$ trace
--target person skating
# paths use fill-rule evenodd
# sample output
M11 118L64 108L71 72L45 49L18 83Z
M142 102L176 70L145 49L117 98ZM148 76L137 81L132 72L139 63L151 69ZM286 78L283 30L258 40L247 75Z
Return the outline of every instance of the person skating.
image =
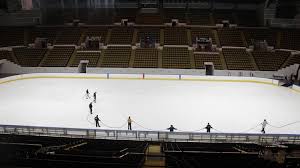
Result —
M94 98L94 103L96 103L96 94L98 93L94 92L93 96Z
M132 130L131 125L132 121L129 115L128 120L128 130Z
M264 135L265 133L265 128L268 123L265 118L264 121L261 123L262 127L261 133L262 132Z
M207 133L210 133L210 131L213 127L208 123L206 127L205 128L207 131Z
M90 114L92 114L92 109L93 107L92 102L89 104Z
M96 123L96 127L100 127L99 121L101 120L99 118L97 114L95 118L94 118Z
M166 129L171 131L169 132L174 132L174 130L178 130L172 125L168 128Z
M87 88L86 93L86 99L89 99L90 98L89 91Z

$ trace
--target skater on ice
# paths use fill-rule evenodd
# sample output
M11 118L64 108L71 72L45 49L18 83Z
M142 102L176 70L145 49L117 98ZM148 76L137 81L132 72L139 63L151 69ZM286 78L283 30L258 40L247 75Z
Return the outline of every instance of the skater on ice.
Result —
M262 127L261 133L262 132L264 135L265 133L265 128L268 123L265 118L264 121L261 123Z
M89 99L90 98L89 91L87 88L86 93L86 99Z
M128 120L128 130L132 130L131 126L132 120L129 115Z
M96 94L98 93L94 92L93 96L94 98L94 103L96 103Z
M99 118L97 114L95 118L94 118L96 123L96 127L100 127L99 121L101 120Z
M92 109L93 107L92 102L89 104L90 114L92 114Z
M169 132L174 132L174 130L178 130L172 125L168 128L166 129L171 131Z
M208 123L206 127L205 128L207 131L207 133L210 133L210 131L213 127Z

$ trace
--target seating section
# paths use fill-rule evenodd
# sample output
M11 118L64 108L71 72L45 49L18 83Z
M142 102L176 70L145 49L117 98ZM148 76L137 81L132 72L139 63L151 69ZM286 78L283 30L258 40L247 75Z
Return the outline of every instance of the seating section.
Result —
M0 27L0 47L13 46L19 46L24 45L24 29L21 27Z
M244 45L240 30L234 29L225 28L223 29L219 29L218 32L219 37L221 45L222 46L231 46L244 47Z
M98 59L99 61L100 55L102 53L98 52L94 52L82 51L77 51L75 59L74 58L72 65L70 66L77 67L79 64L81 59L82 60L87 60L89 61L88 66L89 67L96 67L97 65Z
M296 54L292 56L288 61L286 65L287 66L295 64L300 64L300 54Z
M248 54L245 49L239 48L223 48L222 51L225 58L226 63L229 70L255 70L253 65L251 62L250 56Z
M132 42L133 35L134 29L129 27L116 27L112 29L111 35L110 44L131 44Z
M157 49L151 48L139 48L137 49L136 50L135 57L133 67L136 68L158 68L158 53Z
M259 156L259 151L255 150L260 146L253 144L241 144L247 148L252 148L253 146L254 151L249 153L242 154L238 149L239 148L238 144L216 143L212 144L206 143L165 143L163 147L164 152L166 157L166 167L170 168L193 167L199 167L219 168L223 167L238 168L242 167L245 168L283 168L283 166L275 161L265 160Z
M108 25L113 23L114 13L114 9L99 8L95 8L93 9L89 8L87 11L83 10L81 11L83 15L89 14L88 15L87 23L91 24ZM80 10L79 11L80 13Z
M58 33L58 28L54 27L35 27L37 28L33 28L30 32L30 42L33 43L34 43L34 42L37 37L42 38L46 38L48 39L48 43L54 44L54 43L56 39L56 37Z
M245 29L247 30L243 30L248 46L253 45L255 44L253 43L255 40L259 40L261 41L266 40L269 46L277 47L276 46L276 32L270 29Z
M114 22L121 22L121 19L128 19L128 22L135 22L136 20L137 9L127 8L118 8L117 10L116 8L115 14L116 14L114 18Z
M261 51L253 51L252 54L259 68L259 70L264 71L275 71L279 69L280 69L281 66L290 55L290 52L289 52L277 50L275 52Z
M168 27L164 29L164 44L167 45L187 45L188 43L187 36L187 32L185 28L177 27Z
M69 46L55 46L50 52L46 59L45 60L42 64L42 66L55 67L63 67L67 66L67 64L69 60L75 49L75 47Z
M131 47L115 47L109 46L105 51L104 55L103 60L101 63L101 67L111 67L124 68L128 68L129 66L129 62L131 54Z
M144 154L148 146L147 142L128 141L98 140L94 140L74 138L53 137L41 136L31 136L9 135L0 135L0 148L2 149L0 152L0 162L2 167L41 167L56 168L69 167L76 168L89 167L94 168L98 167L123 168L139 168L143 165L145 158Z
M214 66L215 69L219 70L223 70L223 67L220 59L220 55L217 53L194 53L195 65L196 69L203 69L205 68L204 65L205 62L213 62Z
M233 14L232 10L218 10L214 12L215 23L217 24L221 24L223 20L228 20L230 24L234 24L237 22L234 19L234 12Z
M154 25L158 25L163 24L163 20L160 13L141 13L137 15L136 22L138 24Z
M140 28L139 30L138 28L137 43L141 42L139 41L142 40L146 38L146 37L150 37L151 39L155 40L156 43L160 43L160 28Z
M62 28L62 29L58 37L57 36L56 44L71 44L78 45L78 41L79 41L81 35L81 31L80 28L79 28L65 27L67 28Z
M9 51L4 50L0 50L0 60L3 59L5 59L9 61L14 62L14 61L12 57L12 53Z
M35 67L39 66L39 64L47 51L47 49L43 49L29 48L22 47L20 48L13 48L14 55L15 55L18 61L18 62L21 66L28 67Z
M188 16L189 19L188 24L195 25L212 25L210 18L210 12L208 11L204 11L196 9L190 9L190 13L189 11Z
M284 49L299 50L300 50L300 31L298 30L286 30L288 31L283 31L281 32L280 41L280 48Z
M189 54L188 48L184 47L164 47L163 50L162 60L162 64L163 68L180 69L190 69L191 67L190 59Z
M174 19L178 19L178 21L182 23L186 23L186 9L180 8L167 8L165 9L164 10L164 18L165 16L164 21L166 23L171 23L171 20Z
M214 35L212 31L212 29L200 28L191 28L191 32L193 43L196 43L195 39L197 38L195 37L206 38L210 38L212 39L212 43L215 44L216 44L216 40Z
M81 42L84 42L87 36L91 37L95 36L93 37L101 37L101 43L105 44L106 39L107 35L108 28L106 27L88 27L85 32L84 37Z

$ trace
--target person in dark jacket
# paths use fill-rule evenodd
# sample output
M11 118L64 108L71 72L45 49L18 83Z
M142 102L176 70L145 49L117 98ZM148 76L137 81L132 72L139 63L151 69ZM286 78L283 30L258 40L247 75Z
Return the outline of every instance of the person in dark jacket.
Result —
M94 103L96 103L96 94L98 93L94 92L93 96L94 98Z
M95 118L94 118L96 123L96 127L100 127L99 121L101 120L99 118L97 114Z
M168 128L167 129L171 131L169 132L174 132L174 130L178 130L172 125Z
M208 123L206 127L205 127L207 131L207 133L210 133L210 131L213 127Z
M89 105L90 112L92 115L92 107L93 109L92 101Z
M88 89L86 91L86 99L89 99L90 97Z
M128 130L132 130L131 124L132 122L132 120L129 115L128 120Z

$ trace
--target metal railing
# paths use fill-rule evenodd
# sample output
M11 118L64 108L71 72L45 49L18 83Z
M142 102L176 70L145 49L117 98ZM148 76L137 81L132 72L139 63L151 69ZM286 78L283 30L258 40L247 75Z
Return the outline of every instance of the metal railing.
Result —
M49 127L30 126L11 125L0 125L0 134L12 134L23 135L42 136L63 137L76 138L99 139L122 140L149 141L181 142L198 142L221 143L238 143L279 144L300 144L300 134L256 134L226 133L210 133L188 132L178 132L156 131L151 131L135 130L131 131L127 130L96 129L69 128Z

